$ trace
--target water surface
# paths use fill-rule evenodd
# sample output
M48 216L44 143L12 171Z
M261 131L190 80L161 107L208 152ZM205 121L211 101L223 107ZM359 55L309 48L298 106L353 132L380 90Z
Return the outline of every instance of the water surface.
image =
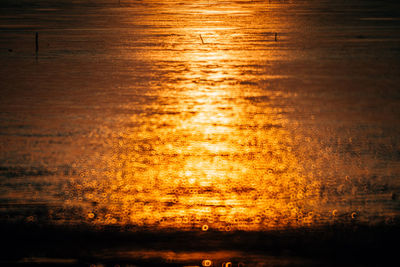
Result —
M398 5L391 1L145 1L109 1L5 2L0 12L0 92L0 214L4 223L42 224L100 229L111 227L125 231L235 233L279 231L335 225L395 225L399 217L400 130L399 125L399 57L400 25ZM144 256L135 249L137 258L168 257L158 250L157 256ZM35 54L34 33L39 32L39 52ZM231 258L244 259L242 250L231 254ZM197 254L185 255L189 258L206 258ZM295 263L279 262L283 267ZM304 267L311 263L296 262ZM261 257L259 262L271 262Z

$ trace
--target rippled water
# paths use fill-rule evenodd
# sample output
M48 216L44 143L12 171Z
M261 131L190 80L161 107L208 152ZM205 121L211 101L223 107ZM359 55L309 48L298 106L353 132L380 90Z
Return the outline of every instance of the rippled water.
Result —
M74 1L40 2L21 1L17 4L5 1L0 12L0 89L0 213L3 221L18 222L103 226L107 225L128 226L132 229L215 231L260 231L340 223L390 224L399 218L400 170L399 46L400 38L398 5L389 1L168 1ZM39 32L39 53L35 55L34 33Z

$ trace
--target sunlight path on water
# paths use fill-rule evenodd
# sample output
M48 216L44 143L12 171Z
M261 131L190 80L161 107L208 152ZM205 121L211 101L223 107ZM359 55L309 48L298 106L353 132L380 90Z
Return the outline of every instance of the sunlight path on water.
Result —
M244 4L223 4L201 5L176 10L172 8L165 11L168 17L172 13L180 19L177 23L168 20L162 32L166 34L179 33L172 38L168 37L163 46L175 48L145 53L144 57L157 58L159 68L167 68L159 80L148 89L145 96L153 99L144 107L142 112L120 121L111 128L113 139L108 141L112 146L93 167L92 171L83 171L82 178L72 182L73 193L84 202L94 203L83 210L88 214L86 220L96 224L117 224L167 228L212 230L256 230L290 226L309 225L314 219L311 207L319 200L319 181L307 180L298 159L292 151L294 145L291 135L286 129L285 107L277 107L277 102L289 98L289 94L276 90L266 90L257 86L260 80L279 79L283 77L260 72L263 62L276 57L275 50L269 47L275 43L272 36L263 36L259 24L248 23L261 6ZM169 56L165 62L156 53L164 55L168 50ZM226 15L234 16L228 21ZM263 19L269 19L268 13ZM124 127L128 123L133 127ZM258 46L261 42L266 47Z
M0 57L4 64L0 67L2 96L0 100L0 212L5 221L16 221L101 227L107 225L131 229L215 231L266 230L345 222L392 223L399 217L400 130L399 126L398 59L399 24L394 15L387 13L378 1L290 1L126 1L120 3L76 1L72 4L58 1L53 8L42 9L39 4L26 8L10 5L11 12L0 10ZM39 31L40 45L39 55L31 51L34 31Z

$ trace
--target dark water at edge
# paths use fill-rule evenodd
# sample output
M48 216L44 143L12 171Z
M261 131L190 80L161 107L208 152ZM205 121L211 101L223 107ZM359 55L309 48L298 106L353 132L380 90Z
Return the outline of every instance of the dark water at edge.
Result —
M0 229L2 237L7 236L6 247L2 250L0 262L3 266L27 266L34 265L63 266L118 266L197 266L204 265L204 260L212 260L212 266L220 266L225 262L230 262L235 266L389 266L396 258L396 245L400 236L398 222L391 225L370 226L359 224L331 225L315 228L288 229L265 232L232 232L228 233L216 232L170 231L156 232L148 230L126 232L126 229L109 227L98 230L88 227L63 227L51 225L19 224L2 224Z

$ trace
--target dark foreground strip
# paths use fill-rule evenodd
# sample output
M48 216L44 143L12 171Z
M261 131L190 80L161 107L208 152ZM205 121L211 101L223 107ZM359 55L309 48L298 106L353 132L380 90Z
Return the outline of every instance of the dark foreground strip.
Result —
M54 266L89 266L94 263L106 266L114 266L118 264L122 266L176 266L193 265L193 261L201 266L200 258L204 255L212 255L216 258L224 253L233 262L243 261L244 266L256 266L256 262L266 262L264 266L390 266L391 262L398 259L398 243L400 239L400 229L399 224L371 226L356 224L345 224L329 225L312 228L290 229L262 232L217 232L209 231L205 232L191 231L154 231L147 229L130 229L118 227L105 227L98 229L86 226L61 226L37 224L19 224L1 223L0 232L4 249L0 252L0 266L11 266L45 265Z

